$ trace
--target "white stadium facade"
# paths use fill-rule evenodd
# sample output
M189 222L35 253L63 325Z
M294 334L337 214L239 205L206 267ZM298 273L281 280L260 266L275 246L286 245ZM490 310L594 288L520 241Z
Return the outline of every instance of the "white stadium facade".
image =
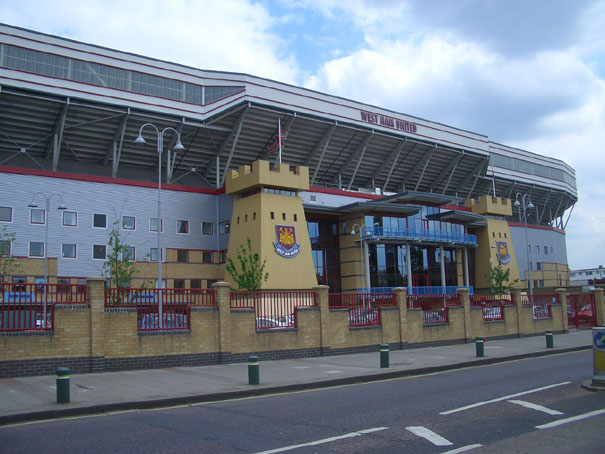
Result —
M493 142L487 136L371 105L246 74L203 70L0 24L0 229L16 234L13 242L4 241L3 252L19 259L22 266L4 279L37 283L43 273L40 263L47 259L50 282L74 282L102 274L109 231L116 221L140 268L139 279L156 278L153 262L161 261L167 287L204 288L223 277L234 200L224 190L228 172L260 160L277 160L269 149L280 123L284 139L281 162L309 168L309 190L301 193L318 281L337 291L362 287L478 286L487 263L480 266L475 252L478 232L493 215L472 213L467 201L487 196L520 201L525 211L514 205L511 213L500 215L508 224L520 280L536 288L564 286L569 280L564 230L578 196L574 169L560 160ZM349 270L342 240L352 235L346 221L353 219L366 231L361 243L364 271ZM142 130L147 146L133 144L145 123L179 132L183 150L175 150L177 134L166 130L163 153L158 157L156 132L151 126ZM417 230L444 232L442 236L385 235L383 231L404 219L408 229L417 220ZM161 178L161 244L158 252L158 178Z

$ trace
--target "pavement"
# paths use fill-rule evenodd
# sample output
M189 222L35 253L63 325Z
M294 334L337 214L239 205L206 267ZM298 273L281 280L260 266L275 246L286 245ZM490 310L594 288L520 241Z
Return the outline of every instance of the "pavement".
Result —
M0 425L29 421L139 409L164 407L297 391L412 376L528 358L564 353L592 348L592 334L589 330L572 330L565 334L554 335L554 348L546 348L545 336L537 336L499 340L488 340L484 345L484 357L476 357L475 343L449 345L389 351L390 368L380 368L380 351L368 353L259 362L260 383L255 385L248 384L248 363L242 363L193 367L183 367L71 375L70 380L70 403L56 404L56 375L0 379ZM588 379L592 374L592 366L585 371Z

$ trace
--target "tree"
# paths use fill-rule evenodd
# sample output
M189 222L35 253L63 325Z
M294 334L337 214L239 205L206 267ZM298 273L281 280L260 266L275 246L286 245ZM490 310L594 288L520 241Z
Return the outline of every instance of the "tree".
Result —
M492 293L500 294L509 292L510 288L520 280L516 279L510 283L510 268L504 269L500 263L495 268L490 262L489 267L489 274L484 276L489 281Z
M109 235L108 244L110 251L107 256L107 260L104 264L104 274L110 278L110 284L116 288L129 288L133 276L138 272L135 268L135 263L132 259L129 246L124 243L120 235L119 222L116 220Z
M251 291L258 290L264 282L268 280L268 273L264 273L266 259L260 264L260 254L252 252L250 238L247 238L247 250L242 243L238 246L237 259L239 263L239 270L236 266L234 262L231 258L227 258L226 269L239 289L243 289Z
M19 270L19 265L16 258L11 256L12 245L16 240L16 234L13 232L8 232L6 226L3 226L3 228L0 232L0 282L2 282L6 276L14 273Z

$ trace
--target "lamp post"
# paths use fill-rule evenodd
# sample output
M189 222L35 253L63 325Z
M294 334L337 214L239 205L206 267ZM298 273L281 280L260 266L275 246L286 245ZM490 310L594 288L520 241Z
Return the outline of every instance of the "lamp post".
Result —
M362 288L364 287L369 289L370 287L369 281L369 277L366 269L364 269L364 262L363 239L363 229L365 228L365 224L360 225L358 224L354 224L351 232L351 236L356 234L355 227L358 227L358 232L360 236L360 258L361 268L362 284Z
M164 134L169 131L172 131L176 136L176 143L173 148L173 150L183 150L185 149L180 140L180 133L175 129L171 127L167 127L160 131L153 123L145 123L140 127L138 136L134 141L134 145L145 145L146 142L142 135L143 129L148 126L155 130L157 137L158 170L158 196L157 205L158 227L158 236L157 240L158 248L158 269L157 274L158 288L163 288L162 272L161 241L161 232L162 228L161 213L161 173L162 167L161 162L162 158Z
M63 211L67 209L60 194L56 193L46 194L41 192L37 192L33 195L32 200L28 206L30 208L36 208L39 206L35 202L36 197L41 195L45 200L45 231L44 254L44 290L43 313L42 327L46 328L47 322L47 304L48 282L48 252L49 248L48 243L48 235L50 216L50 200L55 196L60 199L60 203L57 209Z
M527 213L527 209L532 209L536 207L531 201L530 196L527 194L516 193L516 198L514 204L515 207L519 207L519 213L521 216L521 207L523 210L523 218L525 227L526 247L526 257L529 275L528 274L529 281L528 285L530 297L530 299L533 295L533 290L532 269L531 264L529 260L529 245L528 234Z

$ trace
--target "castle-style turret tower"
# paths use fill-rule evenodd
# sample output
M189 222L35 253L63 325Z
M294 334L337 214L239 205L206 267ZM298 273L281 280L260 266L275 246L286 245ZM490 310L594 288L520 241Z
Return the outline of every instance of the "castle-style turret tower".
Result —
M234 196L228 252L228 256L237 264L237 249L250 238L253 252L258 252L262 260L266 260L266 271L269 275L268 280L262 285L262 289L311 289L317 282L302 200L298 195L299 191L309 189L308 167L297 166L292 169L286 164L279 164L276 170L270 170L269 161L256 161L251 166L241 166L238 171L229 171L226 180L226 193ZM225 279L233 285L231 277L226 273Z

